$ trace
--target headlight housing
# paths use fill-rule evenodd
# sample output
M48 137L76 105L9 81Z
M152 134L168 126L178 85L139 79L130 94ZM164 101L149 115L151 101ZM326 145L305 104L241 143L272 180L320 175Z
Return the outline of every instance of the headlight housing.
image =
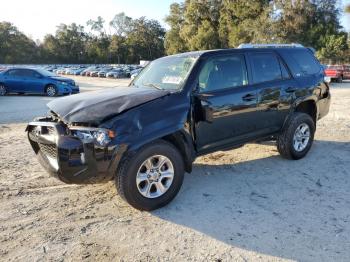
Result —
M107 146L115 136L114 132L110 130L102 128L97 128L77 127L72 127L70 129L73 135L73 136L77 137L84 143L94 143L100 146Z
M68 83L66 82L60 81L59 83L63 85L68 85Z

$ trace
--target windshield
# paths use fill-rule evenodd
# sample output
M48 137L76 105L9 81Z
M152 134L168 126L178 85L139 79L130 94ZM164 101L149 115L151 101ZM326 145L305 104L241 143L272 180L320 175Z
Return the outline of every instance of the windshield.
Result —
M192 68L198 57L171 56L158 59L152 62L145 68L141 72L138 77L134 80L133 85L138 86L148 86L160 89L168 90L173 89L177 90L181 89Z
M57 76L57 75L49 71L42 69L35 69L37 72L44 76Z

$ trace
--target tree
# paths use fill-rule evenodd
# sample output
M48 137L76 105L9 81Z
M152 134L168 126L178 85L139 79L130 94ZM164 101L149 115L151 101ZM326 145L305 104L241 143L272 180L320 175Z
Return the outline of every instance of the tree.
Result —
M242 43L259 42L260 39L257 36L257 32L260 32L262 29L267 28L266 24L262 24L263 19L266 15L265 11L269 6L269 1L259 0L253 0L249 1L239 0L235 1L227 0L223 0L222 7L220 11L219 32L220 37L223 47L235 47Z
M106 35L106 32L104 26L105 20L100 16L98 16L96 21L91 19L87 21L87 26L89 26L91 30L100 33L98 34L102 34Z
M35 63L38 59L39 52L35 42L26 36L10 23L6 22L0 22L0 63Z
M174 3L170 5L170 14L166 17L165 21L170 25L170 30L166 31L165 42L165 46L167 54L173 54L183 52L187 50L186 44L184 40L180 37L180 33L182 30L182 28L184 20L184 4Z
M132 28L132 25L133 21L131 17L126 16L124 12L116 14L110 23L109 23L111 27L115 30L117 36L122 37L120 36L124 36L131 32Z
M125 38L121 36L117 35L113 35L111 38L110 44L109 47L109 52L111 60L117 62L119 65L123 60L123 63L126 59L127 55L127 49L125 42Z
M126 43L128 55L126 62L131 63L137 62L142 59L147 60L152 60L156 58L160 57L164 55L164 43L165 29L161 26L159 22L155 20L149 20L144 17L142 17L133 21L132 30L126 37Z
M40 47L42 49L46 59L51 62L70 63L81 63L85 61L85 46L88 39L88 35L84 31L84 27L73 23L69 25L62 24L58 26L55 36L51 35L46 35L42 44Z
M220 0L212 0L194 1L186 0L184 8L184 17L182 29L180 32L180 37L186 44L187 49L190 50L208 49L219 48L221 47L219 39L218 29L219 23L220 9L222 1Z
M344 62L346 58L345 56L344 58L344 53L348 50L346 33L341 35L330 35L326 36L325 46L320 49L317 53L318 56L320 60L325 61L328 63L333 63Z

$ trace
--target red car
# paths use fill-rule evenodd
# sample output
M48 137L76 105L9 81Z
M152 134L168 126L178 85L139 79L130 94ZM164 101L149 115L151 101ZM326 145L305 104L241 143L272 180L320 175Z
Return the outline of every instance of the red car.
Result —
M341 80L345 80L350 79L350 66L348 65L330 65L332 66L328 66L325 70L325 76L330 78L331 81L335 81L339 83L343 81Z

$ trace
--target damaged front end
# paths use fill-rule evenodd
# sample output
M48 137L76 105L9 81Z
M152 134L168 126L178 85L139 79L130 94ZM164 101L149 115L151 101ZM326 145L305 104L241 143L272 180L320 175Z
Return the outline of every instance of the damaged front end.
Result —
M26 131L28 132L28 138L33 149L42 165L48 172L66 183L94 183L111 179L113 176L119 161L125 150L125 146L116 144L114 132L103 128L94 128L82 126L68 126L53 114L49 117L38 118L28 124Z
M170 92L144 88L120 88L94 92L89 92L63 98L53 100L48 105L51 111L51 115L47 117L37 118L28 124L27 129L29 141L40 162L47 171L67 183L94 183L109 180L113 178L119 162L128 147L120 141L121 134L116 134L117 131L114 123L106 127L103 123L118 116L126 111L161 97L165 96ZM130 128L125 126L118 129Z

